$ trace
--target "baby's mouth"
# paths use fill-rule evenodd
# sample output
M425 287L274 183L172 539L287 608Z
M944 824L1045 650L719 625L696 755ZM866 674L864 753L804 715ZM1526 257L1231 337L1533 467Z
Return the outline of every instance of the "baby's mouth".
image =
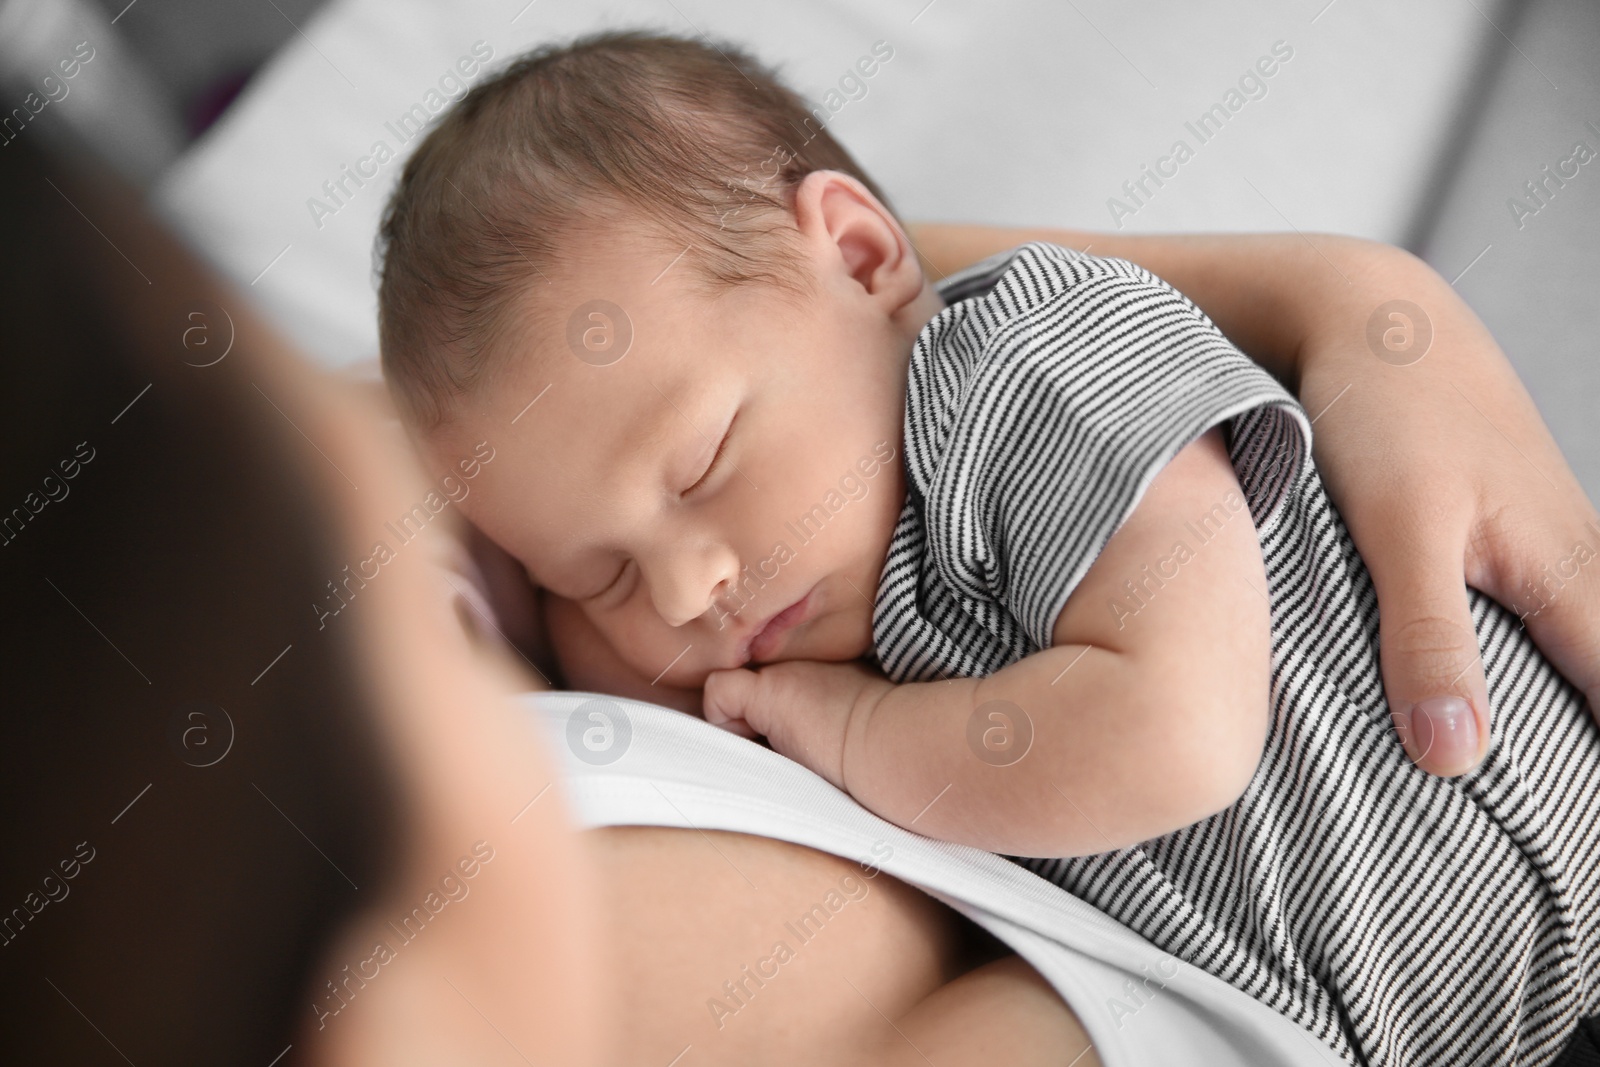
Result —
M741 644L740 657L742 662L757 661L770 656L782 646L785 635L808 618L815 603L815 586L795 602L775 613L751 629Z

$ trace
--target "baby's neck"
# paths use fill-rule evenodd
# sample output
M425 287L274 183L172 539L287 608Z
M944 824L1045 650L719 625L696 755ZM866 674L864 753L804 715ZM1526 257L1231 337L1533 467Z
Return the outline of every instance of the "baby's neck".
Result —
M932 318L948 306L933 285L925 279L922 290L915 298L904 305L893 315L893 320L906 334L908 341L906 353L909 359L910 345Z

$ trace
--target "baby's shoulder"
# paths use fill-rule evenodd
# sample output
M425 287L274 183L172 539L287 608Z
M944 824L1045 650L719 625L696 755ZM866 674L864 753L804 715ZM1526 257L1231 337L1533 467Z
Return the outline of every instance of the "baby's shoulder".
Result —
M1161 471L1184 447L1223 422L1234 421L1233 443L1249 451L1265 440L1280 441L1293 460L1273 477L1273 486L1251 498L1252 513L1271 514L1282 488L1309 453L1309 423L1283 386L1241 353L1181 294L1134 264L1036 243L1024 246L953 287L970 294L942 312L920 340L908 374L904 458L910 499L932 566L944 584L976 602L1004 604L1038 647L1046 647L1062 603ZM1232 477L1225 454L1217 474Z
M963 451L1032 451L1038 434L1060 434L1068 423L1109 432L1139 430L1129 417L1214 400L1217 390L1259 392L1271 379L1233 346L1191 301L1143 268L1124 260L1093 256L1062 246L1035 241L946 280L940 291L954 300L924 328L914 347L908 369L905 428L920 454L931 459L957 447Z
M1047 387L1029 394L1039 399L1057 392L1048 386L1071 382L1090 364L1101 373L1134 373L1158 361L1171 366L1175 354L1186 360L1230 361L1238 371L1253 368L1200 309L1170 285L1138 265L1122 259L1099 257L1058 245L1033 241L944 280L939 289L949 305L929 322L916 341L909 370L914 388L920 381L940 382L941 390L913 391L910 400L937 403L956 396L981 394L984 378L1012 385L1028 378Z

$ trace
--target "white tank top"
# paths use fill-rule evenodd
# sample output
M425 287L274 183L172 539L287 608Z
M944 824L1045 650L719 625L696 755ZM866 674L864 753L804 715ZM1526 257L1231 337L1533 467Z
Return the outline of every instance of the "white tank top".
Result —
M802 765L687 714L631 700L588 693L533 693L523 698L563 763L561 788L582 828L633 825L724 830L791 842L862 863L867 875L875 868L921 889L985 928L1034 966L1078 1016L1107 1067L1221 1067L1335 1063L1338 1058L1305 1030L1221 980L1167 954L1086 903L1014 863L978 849L928 839L885 822Z

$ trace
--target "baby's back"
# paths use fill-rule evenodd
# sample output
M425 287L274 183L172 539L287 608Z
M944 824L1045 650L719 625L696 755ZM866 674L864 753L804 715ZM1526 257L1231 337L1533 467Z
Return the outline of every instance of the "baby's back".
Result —
M1548 1063L1568 1040L1578 1018L1600 1012L1600 733L1581 695L1544 660L1515 616L1482 593L1469 593L1491 699L1494 733L1482 767L1457 779L1441 779L1412 766L1394 735L1379 670L1378 611L1374 585L1309 458L1259 531L1270 587L1273 640L1272 718L1265 754L1250 787L1234 807L1192 827L1123 852L1066 860L1031 860L1028 866L1128 924L1163 948L1262 999L1361 1062L1403 1064ZM1275 475L1279 450L1265 419L1253 412L1234 423L1232 457L1249 498Z
M942 283L951 305L920 337L911 363L906 418L907 500L880 586L874 634L883 669L896 681L992 673L1047 646L1055 613L1133 509L1156 470L1198 433L1222 423L1266 565L1272 628L1272 707L1264 752L1246 793L1227 810L1183 830L1116 853L1024 864L1110 914L1170 953L1235 985L1300 1023L1351 1062L1398 1064L1548 1064L1571 1036L1577 1019L1600 1013L1600 732L1581 695L1542 658L1515 617L1485 595L1470 594L1494 718L1489 755L1474 773L1443 780L1412 766L1394 734L1380 672L1375 588L1310 458L1310 428L1302 409L1183 296L1134 265L1034 243ZM1143 1006L1138 1002L1105 1006L1119 1026ZM1037 477L1008 481L995 473L1026 469ZM993 431L995 412L1007 415L1007 433Z

